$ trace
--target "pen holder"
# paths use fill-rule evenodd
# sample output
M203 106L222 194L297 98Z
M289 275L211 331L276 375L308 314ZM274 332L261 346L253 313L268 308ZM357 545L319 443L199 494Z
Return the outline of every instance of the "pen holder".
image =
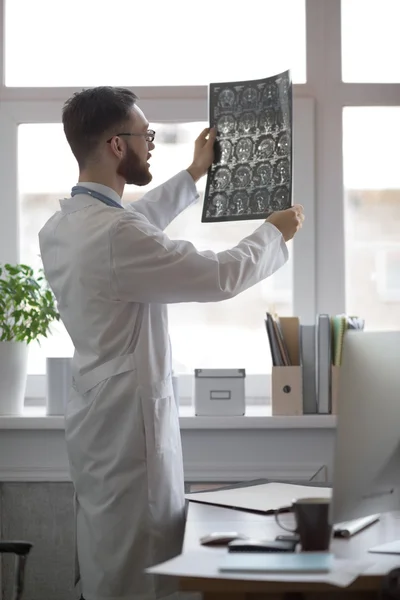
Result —
M331 413L337 416L338 412L338 396L339 386L340 366L332 366L331 369Z
M284 366L282 367L272 367L272 416L297 416L303 414L302 383L302 366Z

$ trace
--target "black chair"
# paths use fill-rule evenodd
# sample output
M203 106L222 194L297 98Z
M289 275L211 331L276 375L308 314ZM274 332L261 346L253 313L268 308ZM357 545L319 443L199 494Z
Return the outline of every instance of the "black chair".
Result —
M15 555L15 580L13 592L13 600L20 600L22 597L24 586L25 567L26 565L27 557L32 547L31 543L24 541L0 541L0 553L9 553Z

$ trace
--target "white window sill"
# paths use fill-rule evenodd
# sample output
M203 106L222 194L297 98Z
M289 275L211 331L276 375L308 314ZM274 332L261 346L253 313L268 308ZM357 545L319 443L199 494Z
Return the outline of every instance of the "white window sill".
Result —
M274 429L330 429L336 427L336 417L332 415L312 415L277 417L271 416L271 406L247 406L245 416L231 417L196 417L192 406L182 406L180 410L180 425L181 429L205 430L210 429L217 430ZM25 409L23 416L0 416L0 430L20 430L24 429L33 430L64 430L64 416L46 416L44 407L30 407Z

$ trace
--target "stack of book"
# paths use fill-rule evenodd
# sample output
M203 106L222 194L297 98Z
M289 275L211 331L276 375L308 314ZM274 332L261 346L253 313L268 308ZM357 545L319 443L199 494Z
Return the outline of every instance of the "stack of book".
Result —
M364 329L364 320L359 318L345 315L337 315L332 317L326 314L318 314L314 325L302 325L298 317L275 317L267 312L265 322L273 364L273 379L280 372L279 376L283 382L282 375L286 371L277 371L275 367L298 367L300 371L300 384L302 389L297 391L301 396L302 414L329 414L334 412L335 397L333 391L333 381L338 375L338 369L341 365L343 342L345 332L350 329Z

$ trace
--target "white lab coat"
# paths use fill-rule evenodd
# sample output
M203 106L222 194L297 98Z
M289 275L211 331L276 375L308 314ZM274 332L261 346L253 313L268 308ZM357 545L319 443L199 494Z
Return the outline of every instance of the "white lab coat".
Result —
M183 171L124 210L110 207L87 195L61 200L61 209L46 224L39 234L41 254L46 276L56 296L61 316L75 346L73 364L74 382L66 416L66 439L71 475L76 495L77 550L83 595L88 600L150 600L170 594L175 588L173 582L144 573L144 569L179 554L182 547L185 520L183 468L178 414L173 396L166 304L180 302L213 302L231 298L275 272L287 259L287 248L280 233L272 224L263 224L234 248L220 253L198 252L190 242L170 240L162 231L178 214L198 197L191 175ZM84 184L119 201L117 194L103 185Z

